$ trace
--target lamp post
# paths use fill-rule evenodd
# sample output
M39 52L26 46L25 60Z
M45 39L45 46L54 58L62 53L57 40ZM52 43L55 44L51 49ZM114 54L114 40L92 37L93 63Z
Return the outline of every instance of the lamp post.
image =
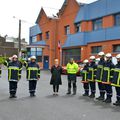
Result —
M21 19L17 18L16 18L14 15L13 18L19 20L19 24L18 33L18 55L20 59L21 56Z
M21 20L19 20L19 33L18 37L19 47L19 51L18 49L19 53L19 59L21 56Z

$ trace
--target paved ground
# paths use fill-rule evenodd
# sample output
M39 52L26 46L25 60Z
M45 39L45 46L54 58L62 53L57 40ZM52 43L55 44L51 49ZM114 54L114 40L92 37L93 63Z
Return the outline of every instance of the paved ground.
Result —
M23 75L22 79L19 83L19 86L17 94L18 98L13 100L9 99L8 88L7 75L5 69L2 74L2 78L0 78L0 120L116 120L120 119L120 107L115 107L111 104L112 105L107 105L104 103L89 99L90 98L85 98L81 96L81 95L83 91L82 85L80 83L80 78L78 78L78 92L76 96L69 96L65 95L67 88L67 80L66 76L62 76L63 84L60 88L60 92L58 97L56 97L52 96L52 86L49 85L50 75L51 74L47 71L42 71L41 74L41 79L38 84L37 88L37 97L33 98L30 98L28 92L28 83L25 79L25 71L23 71ZM114 96L113 101L115 101L115 97Z

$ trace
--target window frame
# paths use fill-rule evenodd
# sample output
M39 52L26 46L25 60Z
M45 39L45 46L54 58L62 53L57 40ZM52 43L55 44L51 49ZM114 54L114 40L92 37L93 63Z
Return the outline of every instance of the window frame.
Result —
M50 31L46 31L48 32L45 32L46 38L47 39L51 38L50 37Z
M31 43L34 43L37 42L37 36L33 36L31 37ZM35 38L33 39L33 38ZM34 41L33 40L34 40Z
M112 51L113 53L119 53L120 51L116 51L114 47L119 47L118 49L120 49L120 44L114 44L114 45L112 45ZM117 48L116 49L117 49Z
M81 28L81 22L79 22L75 24L75 32L77 33L82 31Z
M114 25L116 26L120 26L120 13L118 13L114 15ZM117 20L118 20L118 21L117 22Z
M100 19L96 19L92 21L93 25L93 31L95 31L103 29L103 18L98 18Z
M102 46L91 46L91 54L97 54L102 51ZM93 52L93 50L94 48L96 52ZM99 51L99 49L100 49L100 50Z
M70 25L65 25L67 26L64 26L65 35L69 35L70 33ZM68 28L69 28L69 29L68 30Z

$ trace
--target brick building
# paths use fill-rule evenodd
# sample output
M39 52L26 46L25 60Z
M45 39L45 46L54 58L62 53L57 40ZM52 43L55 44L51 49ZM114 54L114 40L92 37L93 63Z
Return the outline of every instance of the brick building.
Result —
M53 63L54 58L58 58L62 60L62 64L65 65L68 61L70 57L72 57L76 60L83 60L87 58L91 55L97 55L98 52L103 51L106 53L109 52L115 55L120 52L120 32L119 34L120 28L120 0L99 0L95 2L88 4L82 4L80 3L76 0L65 0L62 7L57 14L57 18L56 16L52 17L47 16L43 8L41 10L36 22L37 25L30 28L30 44L28 48L29 54L30 55L37 55L39 64L40 63L41 68L50 68ZM62 58L60 58L61 54L60 55L60 51L58 48L58 44L59 40L62 47Z
M7 42L5 37L1 37L0 35L0 56L5 57L9 57L13 55L13 54L17 54L18 53L18 49L16 48L14 48L14 42Z

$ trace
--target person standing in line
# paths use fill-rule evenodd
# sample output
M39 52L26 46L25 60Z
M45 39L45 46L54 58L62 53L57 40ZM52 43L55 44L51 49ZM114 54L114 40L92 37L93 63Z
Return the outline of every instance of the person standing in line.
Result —
M119 53L116 57L118 62L115 66L113 76L111 83L111 85L115 87L116 93L116 99L117 99L115 103L113 103L113 105L120 106L120 55Z
M88 71L89 65L89 61L87 59L82 62L85 64L83 69L82 70L82 81L81 82L83 83L83 87L85 92L84 92L83 96L89 96L89 84L87 76L88 76Z
M13 55L12 58L12 60L8 62L3 63L7 66L8 70L8 74L9 88L10 98L16 98L17 96L16 95L18 82L21 78L21 75L22 65L18 60L18 59L17 55Z
M104 100L105 96L105 88L104 84L102 84L103 68L103 67L105 63L105 56L104 52L99 52L98 55L100 57L100 61L98 62L96 76L96 82L98 83L98 87L100 96L95 99L99 100Z
M91 56L90 59L90 61L88 71L88 80L90 85L91 93L89 96L90 98L94 98L95 97L96 89L96 84L95 80L96 74L96 70L97 66L95 62L95 56Z
M112 57L111 53L107 53L106 56L106 61L104 65L103 71L102 82L104 84L105 88L106 96L107 96L105 100L103 102L107 103L111 103L112 101L112 97L113 93L112 89L111 82L113 76L114 68L114 64L112 62Z
M69 64L68 62L67 67L68 81L68 90L67 95L70 95L71 93L71 84L73 84L73 95L76 95L77 85L76 87L76 82L77 76L76 75L78 71L78 64L74 62L74 60L75 59L71 58Z
M50 85L53 85L53 95L58 95L59 89L59 85L62 85L61 75L62 73L62 68L59 64L59 60L57 59L55 59L54 62L54 64L51 68L51 74L52 74L51 78Z
M36 95L35 96L37 82L40 78L40 68L36 61L36 57L34 55L33 57L32 55L31 60L26 67L27 71L27 77L26 75L28 82L29 80L29 89L30 97L35 97Z

